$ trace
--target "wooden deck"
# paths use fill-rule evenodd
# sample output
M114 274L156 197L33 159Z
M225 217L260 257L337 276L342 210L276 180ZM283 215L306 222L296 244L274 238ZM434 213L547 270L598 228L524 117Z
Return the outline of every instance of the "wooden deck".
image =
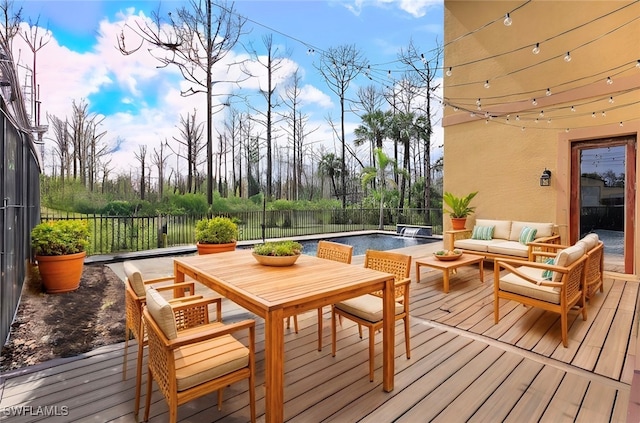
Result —
M310 311L299 318L300 333L286 330L285 401L285 420L292 422L370 422L545 421L626 422L634 370L637 332L638 282L608 277L605 281L605 291L594 298L588 309L588 320L584 323L577 312L571 315L568 348L562 348L558 316L507 301L501 302L501 322L493 325L493 267L485 263L485 283L479 281L477 265L462 268L451 279L451 293L443 294L441 272L422 268L422 280L417 284L412 268L411 305L411 359L407 360L404 353L402 330L397 327L395 389L390 393L382 392L381 335L377 336L377 367L374 383L368 381L368 340L358 338L356 326L348 322L338 331L338 352L335 358L331 356L329 312L325 313L324 349L321 353L316 350L316 313ZM79 357L51 362L3 375L0 419L15 422L45 421L50 422L134 422L133 405L136 347L130 349L128 359L128 380L121 381L123 343L98 349ZM179 407L179 419L191 422L248 422L248 396L245 382L226 388L222 410L218 412L215 394ZM263 323L257 318L257 388L259 421L264 419ZM167 407L161 395L154 389L150 421L165 422ZM222 313L227 322L254 316L225 300ZM30 415L21 417L8 417L9 408L14 406ZM415 257L429 254L423 249L409 252ZM52 411L67 415L47 418L46 413Z

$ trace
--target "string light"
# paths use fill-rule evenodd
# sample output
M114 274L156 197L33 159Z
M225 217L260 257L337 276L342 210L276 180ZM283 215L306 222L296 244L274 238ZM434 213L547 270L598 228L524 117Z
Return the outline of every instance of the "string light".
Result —
M568 128L566 128L565 131L567 133L571 130Z
M612 104L614 103L614 101L613 97L610 97L609 99L609 103Z
M622 121L620 121L619 126L622 127L624 126Z
M453 109L455 111L453 112L458 112L459 110L460 109L456 106L455 105Z
M450 68L446 71L446 76L451 76L452 74L452 67L448 67Z
M612 81L611 77L608 76L606 82L608 85L612 85L613 83L613 79Z
M567 52L567 53L564 57L564 61L566 62L570 62L572 59L570 53L571 52Z
M533 106L536 106L538 104L535 98L533 98L532 103Z
M551 120L550 117L547 121L548 124L551 124Z
M476 106L480 107L481 105L481 100L479 97L476 101Z
M592 113L592 118L595 118L596 116L595 112Z
M537 117L534 122L537 124L539 123L539 121Z
M532 53L535 55L539 54L540 50L539 46L539 42L538 44L537 42L532 50Z
M571 106L571 110L570 108L571 112L575 112L576 110L574 106Z
M484 84L484 88L488 89L489 88L490 88L489 80L486 80Z
M546 92L546 96L551 96L552 94L552 93L550 89L551 88L547 88Z
M505 18L503 22L505 26L511 26L512 24L512 20L509 13L506 13Z
M540 117L544 117L544 111L541 110L539 115Z
M516 121L519 121L520 120L520 116L518 115L516 115Z
M426 65L427 63L427 61L424 55L424 53L421 53L421 59L422 63Z
M307 51L307 55L313 55L315 54L315 50L313 48L309 48Z
M606 112L604 111L602 111L601 115L603 116L601 117L606 117Z
M640 68L640 59L638 59L636 65L637 68Z

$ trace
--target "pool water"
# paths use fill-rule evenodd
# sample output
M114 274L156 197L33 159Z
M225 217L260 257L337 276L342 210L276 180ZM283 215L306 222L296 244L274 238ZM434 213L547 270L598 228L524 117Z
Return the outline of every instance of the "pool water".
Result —
M430 238L414 238L390 235L378 234L370 234L366 235L357 235L340 237L324 238L326 240L354 246L353 255L364 255L367 249L382 250L388 250L413 246L427 244L438 241L438 239ZM303 253L309 255L316 255L318 240L309 240L307 241L299 241L303 246Z

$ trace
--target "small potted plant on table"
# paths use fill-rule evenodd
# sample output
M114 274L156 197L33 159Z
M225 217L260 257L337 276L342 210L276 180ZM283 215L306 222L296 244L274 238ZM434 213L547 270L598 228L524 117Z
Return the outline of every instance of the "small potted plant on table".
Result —
M458 197L449 192L445 192L442 199L449 208L444 211L450 214L451 221L453 230L460 230L465 229L465 226L467 217L475 211L475 207L470 207L469 205L472 199L479 193L476 191L462 197Z
M86 250L89 243L89 232L87 222L80 220L59 220L40 223L31 230L31 245L35 252L35 258L38 264L39 273L46 292L51 293L62 293L76 290L79 286L82 274Z
M301 254L303 248L301 244L295 241L272 241L254 246L253 253L254 258L261 264L269 266L289 266L293 265Z
M199 255L206 254L216 253L235 250L238 234L238 227L230 218L218 216L210 218L204 218L196 222L195 230L196 244Z

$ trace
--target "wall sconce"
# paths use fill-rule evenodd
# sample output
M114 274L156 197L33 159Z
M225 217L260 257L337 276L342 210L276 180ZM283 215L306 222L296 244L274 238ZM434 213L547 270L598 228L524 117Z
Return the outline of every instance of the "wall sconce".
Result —
M540 186L550 186L551 171L545 168L540 177Z

